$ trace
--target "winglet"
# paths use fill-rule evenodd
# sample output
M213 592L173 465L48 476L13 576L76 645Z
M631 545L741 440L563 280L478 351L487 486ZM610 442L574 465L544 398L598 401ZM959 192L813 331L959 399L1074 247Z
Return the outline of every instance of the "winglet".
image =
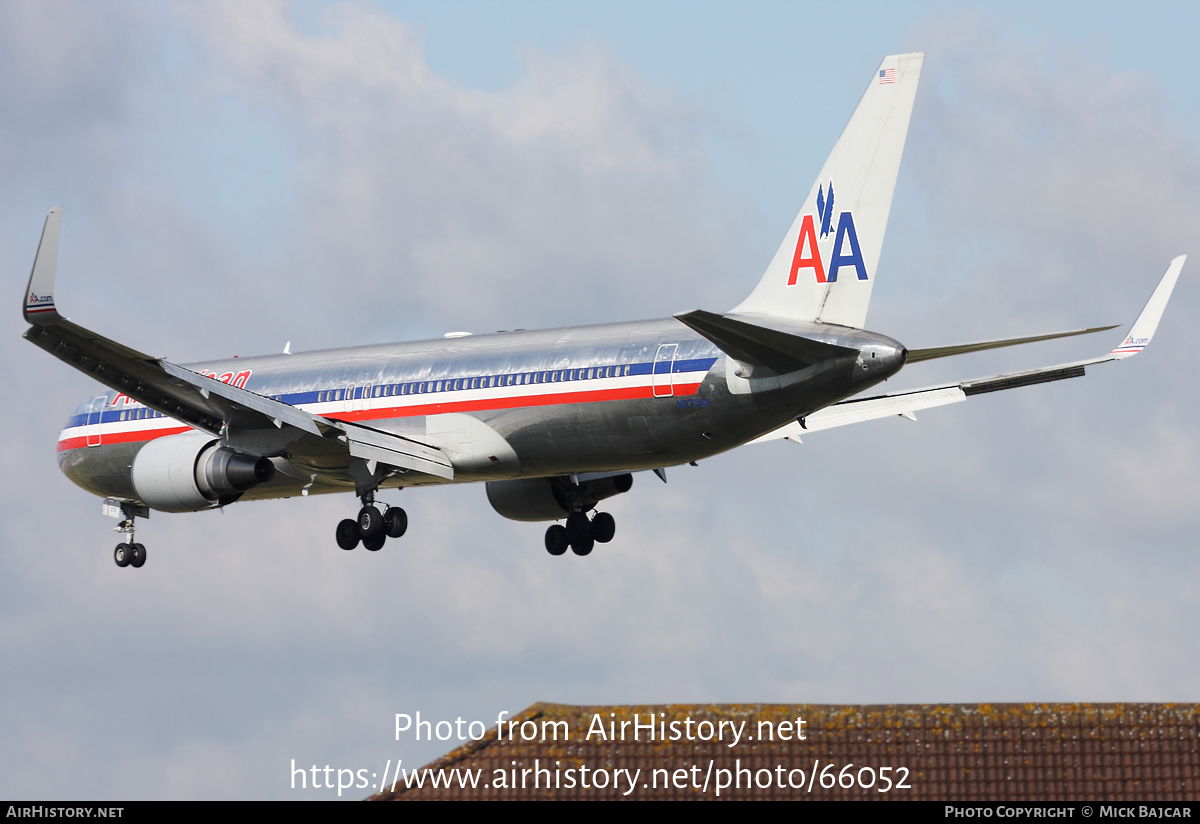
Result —
M1160 282L1124 340L1111 354L1116 359L1122 359L1136 354L1148 345L1154 334L1180 274L1187 256L1182 255L1173 259Z
M62 206L56 206L48 212L23 304L23 317L28 322L41 325L52 324L63 319L57 312L53 296Z

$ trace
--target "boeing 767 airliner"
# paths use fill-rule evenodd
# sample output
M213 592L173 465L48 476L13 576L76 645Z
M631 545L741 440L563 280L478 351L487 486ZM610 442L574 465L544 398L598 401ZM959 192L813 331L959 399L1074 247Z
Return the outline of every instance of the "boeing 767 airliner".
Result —
M544 534L548 553L585 555L614 537L615 519L596 505L631 488L634 473L693 462L745 444L924 409L984 393L1084 375L1085 366L1135 355L1150 341L1185 260L1177 256L1121 344L1104 356L1079 362L893 394L865 393L909 363L967 352L1101 331L1104 327L914 351L864 327L923 59L918 53L885 57L757 286L743 302L726 313L687 311L665 319L488 335L452 334L444 339L197 363L191 369L128 348L68 321L57 310L54 291L61 206L47 216L23 305L27 340L104 384L78 405L57 442L60 468L74 483L99 496L125 536L113 554L118 566L141 567L147 550L134 540L135 519L151 511L192 512L257 499L351 491L361 500L357 518L340 521L335 537L340 548L377 550L407 530L405 510L376 502L379 490L458 482L484 482L491 506L507 519L554 522Z

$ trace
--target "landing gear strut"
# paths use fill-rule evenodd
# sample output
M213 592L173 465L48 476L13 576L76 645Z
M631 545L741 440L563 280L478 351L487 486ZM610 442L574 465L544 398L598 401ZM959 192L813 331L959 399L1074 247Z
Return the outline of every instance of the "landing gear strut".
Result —
M589 520L585 512L577 511L568 516L565 525L555 524L548 528L545 535L545 547L550 554L556 556L564 554L568 547L578 556L585 556L591 553L596 543L606 543L612 540L615 534L615 519L609 513L597 513Z
M373 491L361 495L362 506L356 520L346 519L339 523L336 532L337 545L344 550L354 550L360 543L370 551L377 551L382 548L387 538L398 538L404 535L407 529L408 521L405 511L398 507L387 507L383 513L375 504Z
M118 567L124 567L131 566L138 569L144 565L147 555L144 545L135 542L135 520L137 508L134 504L123 502L120 505L124 517L114 530L127 536L126 540L118 544L114 550L114 561Z

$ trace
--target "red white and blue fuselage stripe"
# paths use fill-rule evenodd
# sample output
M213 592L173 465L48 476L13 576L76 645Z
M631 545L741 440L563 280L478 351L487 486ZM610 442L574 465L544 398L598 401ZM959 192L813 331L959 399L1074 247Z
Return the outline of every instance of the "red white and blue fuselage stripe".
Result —
M459 413L695 395L703 378L718 358L712 356L671 361L613 364L493 374L465 374L416 380L332 385L328 388L271 395L270 387L256 388L252 376L246 387L314 414L338 420L361 421ZM58 452L91 446L148 441L160 437L190 431L191 427L121 395L111 399L101 394L76 412L59 436Z

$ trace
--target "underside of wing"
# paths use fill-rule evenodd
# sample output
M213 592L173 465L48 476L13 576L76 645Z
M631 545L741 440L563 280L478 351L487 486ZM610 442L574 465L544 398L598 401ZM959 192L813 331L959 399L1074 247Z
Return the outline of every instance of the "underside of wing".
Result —
M1049 367L1001 375L883 395L851 399L825 408L799 421L789 424L750 442L757 443L786 438L799 443L803 434L876 419L898 416L914 420L917 411L964 401L974 395L1085 376L1085 365L1110 360L1105 358L1083 363Z
M755 439L752 443L783 439L799 442L804 433L898 415L915 421L915 411L962 401L976 395L1084 376L1088 366L1126 358L1141 351L1152 339L1187 256L1179 256L1172 261L1147 303L1121 344L1106 355L1087 360L871 397L849 399L825 408ZM1102 327L1062 333L923 350L909 350L908 363L967 352L1090 333L1116 327Z
M312 414L291 405L215 379L117 343L69 321L58 312L53 293L61 207L54 208L48 216L23 304L23 315L30 325L23 336L35 345L129 398L250 454L265 456L289 455L325 457L341 453L353 472L355 459L363 463L368 475L387 474L391 468L453 480L454 472L449 460L437 449L402 436Z

